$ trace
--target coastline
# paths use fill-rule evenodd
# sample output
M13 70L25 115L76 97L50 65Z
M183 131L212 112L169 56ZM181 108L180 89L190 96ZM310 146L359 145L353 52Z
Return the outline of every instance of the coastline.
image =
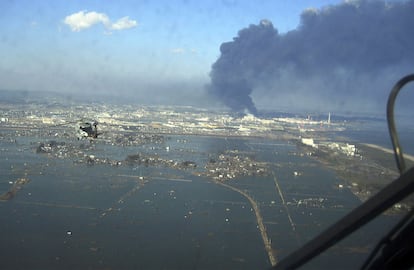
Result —
M298 144L305 152L310 152L312 157L322 163L325 167L334 171L339 178L345 181L346 185L355 196L359 198L361 202L364 202L390 183L399 176L392 150L377 145L362 143L356 144L359 154L358 156L349 156L335 152L328 148L322 147L316 149L309 146ZM408 204L404 203L400 208L409 209ZM409 162L408 166L412 166L413 161L410 157Z
M378 145L367 143L360 143L363 145L380 150L384 152L389 153L394 155L394 151L391 149L386 148ZM413 155L405 154L403 153L404 158L406 159L414 162L414 157Z

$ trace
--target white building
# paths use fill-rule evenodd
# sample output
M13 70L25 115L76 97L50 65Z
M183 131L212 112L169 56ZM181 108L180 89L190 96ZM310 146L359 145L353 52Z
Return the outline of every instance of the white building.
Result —
M318 148L317 144L315 144L313 138L302 138L301 140L302 144L313 147L314 148Z

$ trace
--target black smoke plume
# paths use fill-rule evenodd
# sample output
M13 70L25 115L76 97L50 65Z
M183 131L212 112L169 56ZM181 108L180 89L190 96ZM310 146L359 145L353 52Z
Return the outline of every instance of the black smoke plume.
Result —
M230 42L223 43L220 48L221 55L213 65L210 73L211 81L206 90L231 109L240 112L248 111L255 114L257 110L253 99L263 107L280 107L300 109L326 110L330 109L367 111L377 109L382 110L391 85L402 76L414 71L414 0L385 2L376 0L345 1L341 4L328 6L321 9L307 9L301 15L300 24L296 29L280 35L269 20L263 20L257 25L252 25L239 31L238 36Z

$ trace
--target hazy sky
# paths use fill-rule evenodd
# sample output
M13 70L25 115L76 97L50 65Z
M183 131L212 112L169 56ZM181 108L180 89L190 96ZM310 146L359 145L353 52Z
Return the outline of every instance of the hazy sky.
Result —
M241 0L202 1L182 0L159 1L65 0L1 0L0 5L0 49L3 53L0 63L0 89L43 90L70 93L117 93L134 96L144 102L196 104L196 100L212 104L205 94L212 70L212 66L221 56L220 46L238 36L239 31L253 25L259 25L262 18L271 21L273 31L284 41L285 48L300 40L307 42L307 37L319 32L308 27L312 22L313 15L321 15L323 27L336 20L324 19L332 7L360 0L300 0L296 1L274 0L257 1ZM280 100L267 79L260 85L251 84L263 89L248 93L258 107L271 107ZM302 63L304 58L319 61L323 51L298 47L297 57ZM308 103L307 99L298 100L295 96L285 97L290 103L301 104ZM280 56L277 60L288 68L291 62L288 58ZM266 75L274 76L269 69L264 69L262 73L258 72L256 80ZM254 53L248 53L242 48L243 55L239 60L254 58ZM347 19L341 18L341 9L337 10L338 21L348 25ZM255 47L262 58L264 64L269 57L264 53L260 53L260 47ZM289 87L299 89L304 87L304 83L297 82ZM316 76L310 81L316 89L319 85ZM272 93L273 98L268 98L260 93ZM337 69L339 73L348 72L348 69ZM253 30L251 36L245 35L247 39L255 35ZM287 81L276 81L281 85ZM267 47L262 50L272 52ZM309 65L305 69L315 69ZM312 57L313 52L320 56Z
M296 1L268 0L264 1L231 0L213 1L188 1L184 0L158 1L134 1L42 0L2 0L0 4L0 49L3 53L0 63L1 89L13 89L67 91L77 92L90 90L104 92L121 91L134 89L137 93L146 92L150 88L159 88L174 91L167 86L186 87L202 87L209 79L208 75L212 65L220 55L220 44L233 38L241 28L258 23L262 19L269 19L281 33L293 29L298 25L301 13L305 8L314 7L319 8L325 5L338 3L340 0Z

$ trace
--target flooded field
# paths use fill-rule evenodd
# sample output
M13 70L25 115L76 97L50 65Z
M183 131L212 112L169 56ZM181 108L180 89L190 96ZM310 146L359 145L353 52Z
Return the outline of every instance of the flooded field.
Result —
M14 192L12 197L3 199L0 205L2 269L268 269L271 265L271 255L276 262L303 244L360 203L343 181L333 171L323 168L319 162L303 154L294 142L251 138L235 138L199 136L167 136L163 141L129 146L112 145L98 140L91 142L66 139L64 143L44 144L44 151L38 151L42 142L50 142L53 138L20 137L15 140L4 131L0 146L1 155L0 164L0 193ZM308 265L309 268L333 266L346 269L359 267L382 232L397 220L395 216L383 216L377 221L331 249L327 253ZM213 170L211 165L227 161L230 167ZM16 180L25 178L27 182L16 185ZM271 248L267 250L264 233Z

